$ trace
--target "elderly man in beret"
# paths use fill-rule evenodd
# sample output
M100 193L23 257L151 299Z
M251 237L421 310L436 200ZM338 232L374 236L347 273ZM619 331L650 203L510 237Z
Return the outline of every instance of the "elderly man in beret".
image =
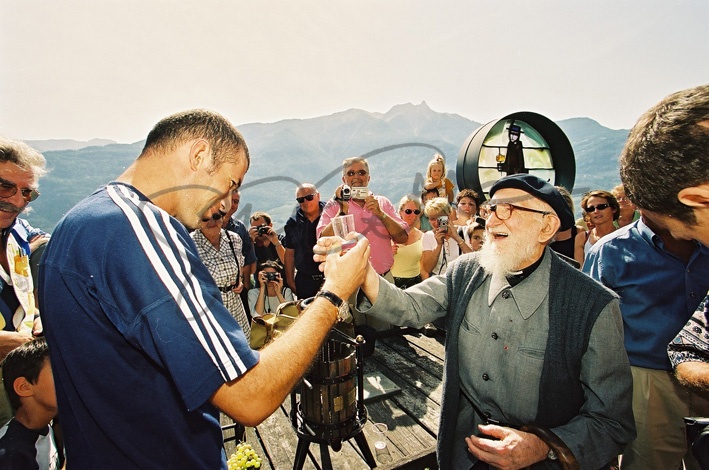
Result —
M534 468L560 468L557 459L574 460L584 469L605 468L635 436L631 402L632 379L623 341L623 329L617 296L562 260L548 246L557 231L571 228L575 218L560 193L549 183L529 174L514 174L498 180L490 190L491 200L481 207L481 216L486 219L487 239L481 251L458 258L446 271L402 292L369 269L356 303L359 311L401 325L420 326L443 317L447 333L444 384L437 457L441 469ZM319 242L325 249L328 241Z

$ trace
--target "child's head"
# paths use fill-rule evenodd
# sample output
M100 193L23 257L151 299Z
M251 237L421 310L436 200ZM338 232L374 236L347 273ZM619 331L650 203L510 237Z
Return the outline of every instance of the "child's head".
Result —
M478 222L474 222L469 224L467 230L468 237L473 251L479 251L482 247L484 243L485 235L485 228L484 224Z
M26 399L34 398L34 401L46 407L56 409L56 397L47 344L45 338L38 338L20 346L13 350L7 355L2 364L2 377L11 406L15 412L22 407Z
M436 154L433 158L428 164L427 171L426 179L433 181L437 181L442 180L445 176L446 171L444 158L440 154Z

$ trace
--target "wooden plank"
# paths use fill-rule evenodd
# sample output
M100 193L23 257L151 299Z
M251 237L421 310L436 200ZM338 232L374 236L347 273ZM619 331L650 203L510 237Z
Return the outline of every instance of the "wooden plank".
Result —
M282 406L261 424L256 429L258 437L261 441L268 455L269 462L274 469L291 469L294 463L298 441L295 431L292 426L284 405ZM306 460L303 468L312 470L316 468L312 463L311 458ZM290 396L284 403L290 405Z
M417 454L428 448L435 445L436 441L433 435L391 400L384 400L368 405L369 417L372 422L381 422L388 426L387 436L388 446L395 462ZM371 426L367 426L365 430L368 442L374 453L374 440Z

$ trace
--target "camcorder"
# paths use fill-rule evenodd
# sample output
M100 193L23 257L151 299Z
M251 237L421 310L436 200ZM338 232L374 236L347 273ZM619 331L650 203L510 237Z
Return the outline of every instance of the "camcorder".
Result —
M688 443L692 453L699 463L701 468L709 468L709 418L685 417L684 419Z
M277 279L278 273L274 272L264 272L265 277L267 281L277 281Z
M266 235L269 233L270 227L267 225L263 224L257 227L257 231L258 235Z
M439 228L447 230L448 226L448 216L441 216L437 218L437 221Z
M369 195L369 191L367 187L351 187L347 185L343 185L341 191L341 199L345 201L349 201L351 199L363 200Z

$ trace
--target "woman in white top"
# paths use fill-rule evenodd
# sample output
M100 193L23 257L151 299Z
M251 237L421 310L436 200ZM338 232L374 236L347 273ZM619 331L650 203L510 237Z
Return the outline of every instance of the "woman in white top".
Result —
M409 226L408 240L403 244L397 244L392 241L392 249L394 262L391 268L391 272L397 287L404 289L420 282L428 276L423 273L421 268L422 250L422 241L423 233L420 229L420 219L422 211L420 200L412 195L406 195L399 201L399 215Z
M275 261L266 261L258 265L255 277L256 280L255 287L249 290L248 295L249 305L253 316L262 316L269 313L275 313L279 305L286 302L294 300L293 294L290 288L283 286L284 282L284 271L282 265Z
M433 229L425 233L422 239L423 251L422 258L423 270L430 275L444 274L448 264L462 254L472 252L471 248L458 233L454 225L447 223L451 208L446 198L435 198L426 205L424 210L430 221Z
M588 217L593 226L592 230L579 232L576 236L575 241L574 258L583 268L583 263L586 255L592 246L602 237L616 230L616 227L613 222L619 217L619 206L617 200L610 192L602 190L593 190L584 195L581 202L581 207Z

